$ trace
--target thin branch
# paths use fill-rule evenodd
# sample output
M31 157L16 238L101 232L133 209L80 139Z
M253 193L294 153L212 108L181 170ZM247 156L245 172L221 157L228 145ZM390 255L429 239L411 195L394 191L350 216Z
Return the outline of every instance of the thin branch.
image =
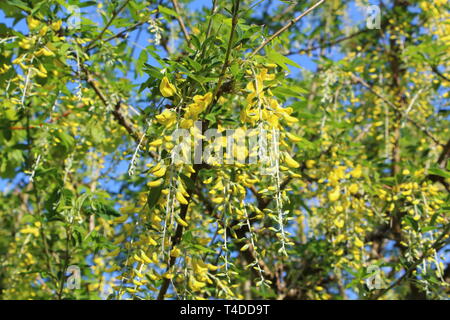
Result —
M208 39L210 36L212 28L212 23L213 17L216 13L217 7L217 1L219 0L213 0L210 16L210 18L208 24L206 35L205 39Z
M436 66L433 66L431 67L433 72L437 75L444 80L447 80L445 81L450 82L450 78L446 77L442 72L440 72Z
M212 99L213 103L210 105L212 106L222 85L223 80L228 66L230 56L233 43L234 35L235 31L238 21L238 17L240 2L240 0L237 0L235 4L232 9L232 21L230 35L227 47L225 58L216 88L215 88Z
M275 16L274 15L273 21L278 21L284 17L287 14L294 9L295 9L298 3L294 2L295 3L292 3L288 6L279 14Z
M314 5L298 16L297 17L293 19L288 23L277 31L271 36L267 39L250 54L250 58L251 57L255 55L269 43L277 37L282 33L287 30L292 26L302 19L305 16L315 9L317 7L322 4L326 0L320 0Z
M125 29L110 37L103 40L104 42L108 42L112 40L117 38L122 37L128 32L133 31L138 27L146 23L146 21L142 21L137 23ZM94 44L87 47L86 50L90 50L98 46L100 44L98 43L94 43Z
M138 143L145 144L147 143L147 139L145 137L142 142L141 140L143 136L143 133L136 129L135 128L131 121L127 118L125 116L120 109L123 103L120 100L115 106L112 112L113 116L120 125L125 128L132 138ZM93 89L96 94L107 108L111 104L107 100L104 93L100 89L92 78L88 71L84 69L87 75L87 82ZM147 150L148 154L154 159L158 159L158 155L154 152Z
M180 12L180 8L177 0L171 0L175 11L177 14L176 18L182 30L184 36L189 45L190 43L190 36L187 30L184 22L181 16Z
M104 94L97 85L91 75L86 68L84 71L86 73L87 77L86 81L93 89L96 94L100 99L105 106L109 108L110 104Z
M98 36L94 39L87 45L86 50L89 50L93 46L96 41L101 40L101 39L103 35L113 22L115 19L126 6L130 1L131 0L125 0L125 1L121 7L119 7L119 9L113 12L113 14L111 18L102 30Z
M383 96L377 92L366 82L362 79L352 73L351 76L353 80L354 81L361 84L362 86L366 88L372 93L379 98L384 102L395 112L400 116L404 116L404 114L398 109L396 105ZM442 143L436 138L425 128L420 125L420 124L408 117L406 117L406 120L410 122L432 140L436 145L441 146L442 146Z
M443 148L443 149L438 159L437 163L440 168L445 169L447 166L448 159L450 158L450 139L449 139ZM439 175L433 174L428 174L425 178L434 182L438 182L442 184L449 193L450 193L450 184L446 181L445 177Z
M335 45L341 42L351 39L369 31L373 31L370 29L364 29L349 35L339 38L337 38L323 44L312 47L307 48L299 49L295 51L291 51L286 54L287 56L292 55L299 54L308 53L315 50L327 48Z
M448 160L450 157L450 138L445 145L438 159L438 164L441 168L445 168Z

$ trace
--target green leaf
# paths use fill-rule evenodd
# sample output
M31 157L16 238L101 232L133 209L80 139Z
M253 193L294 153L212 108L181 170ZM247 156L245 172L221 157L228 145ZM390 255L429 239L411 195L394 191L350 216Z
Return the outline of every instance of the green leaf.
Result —
M302 93L305 93L305 90L297 86L296 86L289 87L278 87L272 90L272 91L277 97L282 98L292 98L294 97L302 100L306 100L305 99L302 95Z
M429 174L431 174L439 176L450 179L450 172L444 170L437 167L433 167L435 168L431 168L428 170Z
M196 61L188 57L186 57L186 59L189 63L192 68L197 72L201 70L202 69L202 65Z
M192 249L196 249L203 252L208 253L213 253L214 255L215 251L211 249L197 244L194 244L190 246Z
M101 202L96 202L98 203L95 203L90 206L84 206L84 210L88 213L93 214L97 216L99 216L107 220L120 216L120 213L113 208L112 206L105 204Z
M150 209L154 207L158 201L160 197L162 189L163 189L163 185L161 185L161 186L153 188L150 191L147 198L147 203Z
M148 64L144 63L144 72L157 79L162 79L164 75L160 72L158 68L155 67Z
M408 216L404 216L406 217L404 218L409 226L413 228L416 232L417 231L419 230L419 226L416 220L415 221L412 217Z
M12 136L12 131L8 128L10 127L4 127L2 131L3 136L6 141L7 141L11 140Z
M290 65L300 69L303 69L300 65L288 58L276 51L271 49L267 49L267 58L272 62L278 65L287 71L289 71L289 70L285 64Z
M31 12L31 10L27 5L25 2L18 0L7 0L7 3L28 12Z
M209 120L211 126L212 125L215 123L216 123L216 118L214 114L210 113L206 115L205 118L205 119Z
M178 17L178 14L173 10L163 6L159 5L158 8L159 12L160 12L167 15L175 17Z

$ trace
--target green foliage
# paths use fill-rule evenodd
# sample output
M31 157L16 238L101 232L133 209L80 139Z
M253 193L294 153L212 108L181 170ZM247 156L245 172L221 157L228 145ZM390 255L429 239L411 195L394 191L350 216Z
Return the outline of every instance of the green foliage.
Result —
M0 2L0 11L7 19L0 24L0 187L0 299L162 299L166 298L275 299L397 299L414 298L447 299L449 292L450 144L449 139L450 33L448 1L395 1L382 11L381 29L367 29L364 21L350 29L345 26L352 1L326 0L302 19L291 20L315 4L311 1L294 3L240 0L204 2L204 8L194 10L191 1L115 1L9 0ZM212 128L221 133L234 129L231 152L222 138L206 139L200 144L247 162L227 163L204 157L197 163L177 163L172 157L178 145L194 154L200 145L172 138L179 128L198 138ZM259 138L264 132L275 145L266 162L248 163L251 155L264 149L259 145L255 149L237 144L240 129L257 132ZM80 267L81 287L73 290L67 286L69 265ZM338 56L330 53L332 47L339 50Z

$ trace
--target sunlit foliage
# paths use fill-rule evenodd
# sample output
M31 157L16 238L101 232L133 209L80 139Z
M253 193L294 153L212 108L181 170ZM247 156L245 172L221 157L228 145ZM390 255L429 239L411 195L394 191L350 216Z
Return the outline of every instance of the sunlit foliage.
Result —
M449 244L450 141L449 122L450 63L450 15L448 0L375 1L381 12L379 28L368 28L364 17L356 13L370 5L364 1L264 1L235 0L229 1L63 0L9 0L0 2L0 159L0 299L341 299L358 298L381 299L448 298L450 273ZM68 287L70 265L80 268L80 288ZM238 144L238 140L264 136L268 148ZM199 147L212 151L198 161L175 161L174 152L192 160ZM176 132L188 132L193 141L178 139ZM222 136L211 138L206 133L211 129ZM265 153L256 163L247 160Z

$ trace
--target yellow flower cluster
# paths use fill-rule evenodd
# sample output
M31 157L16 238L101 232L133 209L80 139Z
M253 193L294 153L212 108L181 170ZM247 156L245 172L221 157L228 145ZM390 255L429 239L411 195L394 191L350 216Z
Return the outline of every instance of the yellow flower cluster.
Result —
M270 90L270 87L265 87L264 81L270 81L275 79L275 74L268 74L268 70L264 68L256 75L253 80L247 84L246 89L249 93L246 98L247 105L242 109L240 116L241 121L245 123L250 123L253 125L260 121L266 121L273 127L277 128L279 126L279 122L282 118L288 124L296 123L299 120L291 115L294 109L290 108L282 108L277 101ZM266 96L266 91L269 96Z
M177 116L175 111L169 109L165 109L163 112L155 117L158 122L159 123L163 125L167 128L169 128L173 126L177 121Z
M189 287L190 287L192 291L196 292L200 291L206 286L206 282L212 284L212 281L209 279L208 274L208 268L209 266L202 261L198 259L194 258L195 259L187 259L190 260L193 272L189 279ZM214 268L212 265L210 266Z
M186 129L192 128L195 121L198 120L199 115L206 110L212 101L213 95L210 91L204 95L196 95L192 98L193 102L187 105L184 109L184 116L180 119L179 124L181 128ZM165 109L162 113L156 116L156 120L167 128L171 127L177 123L177 112L169 109ZM173 96L177 94L177 90L175 86L169 81L167 77L164 77L161 82L159 88L162 95L167 98Z
M171 83L167 77L163 77L163 78L160 84L160 91L163 96L167 98L170 97L171 97L176 94L176 87Z
M196 120L198 119L199 114L205 111L212 101L212 93L210 92L203 95L195 95L193 98L193 103L189 104L185 109L184 117L180 120L180 127L186 129L191 128Z

